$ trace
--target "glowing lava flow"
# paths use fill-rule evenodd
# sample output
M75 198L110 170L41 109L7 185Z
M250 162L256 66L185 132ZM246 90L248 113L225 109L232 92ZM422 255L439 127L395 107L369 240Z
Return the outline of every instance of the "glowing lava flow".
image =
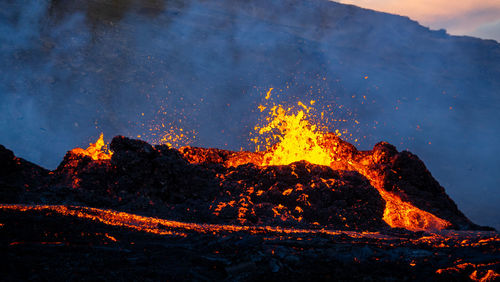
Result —
M395 237L374 232L336 231L338 230L315 229L303 229L287 228L276 226L252 226L221 224L206 224L183 222L144 216L118 211L80 206L46 205L0 204L0 210L7 210L23 212L29 211L52 212L66 216L71 216L103 223L107 225L124 227L139 231L161 235L172 235L186 237L189 232L212 234L224 232L228 233L239 232L246 232L252 234L292 234L303 235L312 234L337 235L346 234L354 238L363 238L392 239Z
M407 236L402 238L376 232L368 232L346 231L323 229L300 229L275 226L252 226L221 224L203 224L177 221L145 216L119 211L81 206L45 205L0 204L0 210L24 212L32 211L43 212L49 215L55 213L64 216L75 217L102 223L111 226L117 226L158 235L169 235L185 237L192 233L213 234L221 235L230 233L241 232L252 234L264 234L270 238L285 239L289 236L300 236L297 240L302 240L302 236L313 235L333 236L346 235L351 238L377 239L380 245L386 240L391 247L398 241L405 242L409 240ZM438 248L445 248L461 246L480 246L495 242L500 242L500 238L495 231L466 231L444 230L430 233L418 238L409 239L415 244L423 244Z
M311 108L299 102L302 108L295 115L290 108L286 110L280 105L272 107L266 120L267 124L261 127L254 127L258 134L252 141L258 144L265 144L266 151L262 161L259 165L263 166L274 165L288 165L297 161L304 160L314 164L329 166L333 168L332 161L348 163L353 168L366 177L374 188L376 188L386 203L383 220L392 227L405 228L412 231L441 230L451 226L449 222L416 207L410 203L404 201L397 195L383 189L383 180L379 175L372 173L368 167L359 163L354 163L349 160L338 159L335 155L335 144L330 144L332 148L322 145L327 137L323 130L319 130L317 125L311 123L307 116ZM262 137L269 133L271 137ZM314 101L310 101L312 106ZM337 137L341 135L337 132Z
M346 231L323 229L300 229L275 226L253 226L222 224L207 224L184 222L145 216L124 212L107 209L94 208L83 206L45 205L0 204L0 210L7 211L15 211L22 212L33 211L44 212L48 214L54 213L65 216L71 216L103 223L107 225L124 227L138 231L161 235L187 236L192 232L208 234L225 233L244 232L252 234L283 235L294 235L303 236L320 234L330 236L347 235L352 238L366 238L386 240L391 244L396 240L400 240L400 238L377 232L368 232ZM431 245L435 247L449 247L457 244L465 246L474 246L500 240L496 232L460 231L438 231L440 232L428 233L426 236L414 239L416 243ZM409 239L405 237L401 239L405 241ZM442 243L447 241L447 245Z
M91 157L94 160L107 160L111 159L112 155L112 152L108 150L103 138L103 133L101 133L99 139L94 143L90 143L88 148L87 149L77 148L72 149L71 152L75 154L87 156Z
M390 193L380 189L377 189L386 202L386 208L385 208L383 220L392 227L405 228L412 231L439 230L445 229L451 225L448 221L442 219L428 212L421 210L409 203L403 201L398 197Z
M451 225L448 221L442 219L428 212L422 210L407 202L405 202L398 196L383 189L383 184L381 180L373 176L364 169L359 167L358 171L365 176L378 191L387 204L384 211L383 220L392 227L403 228L413 231L440 230L445 229Z
M280 105L273 105L270 109L265 125L255 127L256 135L252 140L256 145L259 152L259 145L263 145L266 151L255 154L237 154L226 162L231 165L238 165L248 163L252 163L259 166L286 165L303 160L313 164L328 166L334 169L354 170L366 177L385 201L385 207L383 219L389 226L403 228L414 231L442 230L451 226L450 222L418 208L411 203L403 200L399 195L384 189L386 180L384 175L377 173L381 169L372 168L380 165L374 156L369 154L359 160L336 153L341 141L337 137L341 135L338 130L334 134L328 133L324 126L320 127L317 123L311 122L310 113L312 107L306 105L302 102L298 102L299 109L285 108ZM86 149L77 148L73 149L72 153L88 156L95 160L109 160L112 155L105 144L102 133L98 140ZM193 148L185 148L180 151L188 151ZM268 107L260 106L261 112ZM190 162L198 162L191 158ZM313 106L314 101L308 103Z

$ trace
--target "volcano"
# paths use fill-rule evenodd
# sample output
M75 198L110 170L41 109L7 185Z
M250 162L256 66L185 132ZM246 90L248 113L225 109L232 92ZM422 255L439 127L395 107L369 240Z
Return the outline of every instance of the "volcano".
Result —
M324 0L211 1L199 0L89 0L3 1L0 23L0 132L0 185L0 276L2 281L46 280L189 281L345 280L490 281L500 280L500 236L495 229L475 223L496 224L498 211L498 172L500 81L500 44L494 41L446 34L446 30L432 30L407 17L387 14ZM87 147L68 149L101 131L116 137L106 144L103 134ZM411 148L417 155L378 140L388 140L400 148ZM321 112L312 118L315 104ZM262 113L269 112L267 118L257 121Z
M144 141L120 136L113 138L107 151L102 137L87 149L75 149L68 152L56 170L50 171L15 156L11 151L0 145L0 240L4 259L2 272L7 280L28 279L51 279L64 280L86 277L92 279L242 280L246 281L276 279L308 280L313 279L362 279L368 277L379 279L457 279L492 281L499 278L500 258L500 237L494 229L476 225L464 216L417 156L407 151L398 152L394 146L384 142L377 143L371 151L360 151L332 133L322 135L320 146L332 156L328 166L303 160L283 165L263 165L267 154L278 149L277 145L265 152L233 151L192 147L173 148L166 145L151 145Z

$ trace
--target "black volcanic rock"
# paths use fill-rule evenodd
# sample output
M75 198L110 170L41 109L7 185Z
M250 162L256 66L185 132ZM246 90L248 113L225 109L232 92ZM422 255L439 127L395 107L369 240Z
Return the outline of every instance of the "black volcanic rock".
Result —
M184 236L160 235L49 211L44 209L23 211L0 208L0 248L3 260L0 266L3 281L47 280L54 281L82 280L155 281L163 280L184 281L198 280L221 281L323 281L337 280L348 281L472 281L471 277L483 281L496 281L500 272L499 238L497 233L485 232L455 234L451 236L431 234L417 234L394 233L390 236L373 236L357 233L317 234L276 232L262 232L254 234L250 232L190 232ZM74 207L69 209L86 214L85 208ZM99 211L93 210L91 215L99 215Z
M101 202L98 206L112 202L113 206L120 206L129 210L156 210L155 204L160 205L159 209L167 209L166 204L176 204L185 202L189 200L202 200L207 201L212 197L216 186L213 173L205 169L188 163L177 151L164 146L158 146L154 147L144 141L131 139L121 136L117 136L112 141L110 147L114 151L111 160L98 160L94 161L88 157L69 152L54 174L59 178L57 185L69 186L76 189L78 194L85 195L89 194L93 197L86 197L86 204L90 201L95 204Z
M353 171L335 171L328 167L316 165L301 161L285 166L271 166L262 168L251 165L242 165L235 168L229 168L222 182L220 195L213 203L211 210L216 210L218 214L229 219L237 218L242 222L279 225L298 226L302 223L309 224L313 223L319 226L329 226L341 229L368 230L379 230L388 226L382 220L385 203L378 193L362 175Z
M338 154L331 167L312 164L304 161L278 166L257 166L263 153L239 152L188 147L177 150L164 145L152 146L145 142L118 136L113 139L111 147L114 151L111 159L97 160L69 151L57 169L51 172L16 157L10 150L0 147L1 170L0 175L0 249L5 260L0 266L4 280L50 279L55 280L69 280L75 277L88 279L215 280L261 281L270 279L279 280L362 280L366 277L377 280L460 280L476 278L491 282L499 277L498 233L477 231L455 231L413 232L399 228L390 228L383 218L386 203L374 184L421 208L450 221L455 229L478 229L456 207L418 158L408 152L399 152L390 144L381 142L370 151L359 151L353 146L335 137L324 141Z
M153 146L144 141L140 140L136 140L121 136L117 136L110 142L110 149L115 152L120 153L130 152L134 154L137 154L144 158L145 157L153 157L155 153Z
M49 174L49 171L23 159L15 157L13 152L0 145L0 201L4 203L17 202L22 199L24 192L28 190L32 190L45 185Z
M15 170L15 158L16 160L14 153L10 150L6 149L4 146L0 145L0 163L2 166L0 172L2 176L6 175L14 170Z
M304 161L281 166L259 166L264 153L240 152L190 147L185 147L178 150L164 145L152 146L144 141L118 136L112 140L110 147L113 152L111 159L96 160L70 151L55 171L50 172L14 156L12 152L2 147L0 153L4 168L0 180L4 187L2 197L2 202L15 201L34 203L43 199L43 203L69 203L112 208L192 221L237 224L291 226L300 227L322 227L347 230L380 230L390 228L383 220L385 203L377 189L383 189L398 196L404 201L448 221L457 229L479 229L463 215L418 157L408 152L398 152L394 146L381 141L370 151L358 151L355 147L333 135L325 135L322 145L331 151L333 157L331 167L316 165Z

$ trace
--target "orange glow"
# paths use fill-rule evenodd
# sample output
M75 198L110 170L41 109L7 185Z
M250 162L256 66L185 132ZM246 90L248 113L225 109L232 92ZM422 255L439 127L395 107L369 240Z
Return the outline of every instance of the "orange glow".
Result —
M439 230L447 228L450 224L449 222L438 217L428 212L421 210L409 203L402 201L399 197L380 188L377 189L382 197L386 202L386 206L384 213L383 220L392 227L405 228L412 231Z
M465 262L467 263L463 263L457 264L451 267L436 270L437 275L438 274L451 273L455 273L468 268L475 269L468 277L473 281L481 282L496 281L500 278L500 274L499 274L492 269L486 269L482 276L478 272L477 268L485 267L486 268L493 267L499 264L500 262L496 262L483 264L477 264Z
M174 146L175 147L180 147L181 144L188 144L190 139L195 139L195 135L191 132L187 133L181 128L176 128L172 126L168 129L166 133L162 134L157 143L160 144L168 145L170 147ZM188 135L193 135L191 136Z
M252 163L259 166L286 165L299 161L307 161L313 164L328 166L333 169L354 170L366 177L385 201L383 220L390 226L416 231L442 230L452 226L449 222L419 208L404 200L398 195L384 189L385 180L383 175L379 175L376 168L373 168L374 156L370 155L357 159L337 154L341 144L339 129L333 133L329 133L325 126L320 126L317 120L313 120L311 110L316 101L312 100L307 103L298 102L296 107L290 107L286 108L281 105L263 106L258 107L262 111L269 108L268 115L263 125L259 125L254 128L256 132L252 140L256 145L257 153L245 152L235 152L228 156L226 160L220 159L225 166L236 166L248 163ZM102 133L99 139L86 149L76 148L72 150L73 153L88 156L95 160L109 160L112 155L105 144ZM209 149L184 147L179 150L190 163L202 163L211 158ZM182 129L170 126L170 131L163 123L161 127L168 132L159 140L159 143L173 145L189 138L187 133ZM273 209L275 216L285 221L292 218L301 222L302 209L296 210L296 217L287 210L279 206ZM241 223L245 223L245 216L249 209L248 205L240 204L238 208L238 217ZM232 207L235 203L221 203L213 210L216 215L227 205ZM77 188L79 179L75 178L73 185ZM293 191L285 190L282 195L286 196ZM269 99L272 87L267 93L265 98ZM265 151L260 152L261 145ZM323 113L317 116L324 117Z
M468 277L473 281L482 282L492 281L496 281L498 279L500 279L500 274L496 273L494 270L490 269L489 269L483 277L479 276L478 275L478 271L476 270L474 270L472 274Z
M314 164L329 166L335 169L334 160L337 164L340 162L364 175L377 190L386 203L383 220L392 227L405 228L412 231L435 230L441 230L451 226L449 222L416 207L410 203L404 201L397 195L383 189L383 178L372 171L367 165L338 157L335 153L338 144L323 130L318 129L318 126L308 115L313 108L301 102L297 102L300 109L294 113L294 108L285 108L280 105L274 105L270 110L265 125L255 127L257 137L251 140L257 144L257 151L263 145L266 150L261 162L256 164L261 166L276 165L288 165L294 162L304 160ZM340 132L336 129L335 136L341 136ZM310 106L314 104L314 100L309 102ZM270 90L265 97L269 96Z
M173 235L185 237L190 232L197 232L207 234L225 232L231 233L236 232L248 232L252 234L266 234L271 233L294 234L320 234L333 235L348 234L352 237L359 238L365 237L384 238L388 236L372 232L351 232L347 231L319 230L298 229L267 226L250 226L232 225L210 224L188 223L138 215L129 213L103 209L78 206L48 205L39 205L33 206L27 205L5 204L0 204L0 210L31 211L35 211L54 212L66 216L74 216L80 218L101 222L108 225L124 227L139 231L163 235Z
M297 161L306 160L312 163L329 166L332 159L328 151L323 148L319 145L323 134L315 125L310 123L306 116L309 112L311 108L300 102L297 103L302 109L295 114L293 113L291 107L285 110L281 105L273 106L270 110L270 115L266 120L268 123L261 127L257 126L254 128L258 133L258 137L252 140L257 144L264 144L266 151L262 161L261 165L286 165ZM312 100L310 104L315 104ZM277 140L277 144L273 145Z
M106 233L105 232L104 236L114 242L115 242L119 241L114 237Z
M138 138L142 138L148 142L152 144L168 145L170 147L180 148L189 144L195 140L197 133L193 130L185 130L184 128L177 126L173 123L163 123L158 124L154 124L150 125L149 131L141 135L137 135Z
M438 231L416 239L401 238L375 232L344 231L325 229L300 229L275 226L253 226L221 224L207 224L176 221L145 216L111 210L80 206L46 205L0 204L0 210L24 212L29 211L44 212L49 215L55 213L64 216L71 216L103 223L107 225L123 227L138 231L161 235L171 235L185 237L191 233L218 234L241 232L246 232L250 234L265 234L269 236L278 236L287 235L291 236L322 235L331 236L346 235L350 238L356 238L379 239L381 244L386 239L388 244L393 245L396 239L406 243L409 239L415 244L420 244L432 246L436 248L444 248L460 246L476 246L480 241L499 242L500 238L496 232L480 231ZM111 241L118 240L109 234L103 235ZM468 244L460 244L465 240Z
M107 160L111 159L113 153L107 148L107 146L104 141L103 137L103 133L101 133L99 139L94 143L90 143L88 148L86 149L79 148L75 148L71 150L72 153L86 156L90 157L94 160Z
M136 137L146 141L151 144L158 145L166 145L170 147L178 148L189 145L197 139L197 134L196 130L190 128L189 124L186 124L190 118L184 114L183 109L179 112L171 110L169 101L165 99L159 102L157 111L146 114L141 112L141 118L142 122L139 124L144 131L136 136ZM202 98L200 102L204 102Z
M271 93L274 88L270 88L266 94L265 98L267 101L270 97Z

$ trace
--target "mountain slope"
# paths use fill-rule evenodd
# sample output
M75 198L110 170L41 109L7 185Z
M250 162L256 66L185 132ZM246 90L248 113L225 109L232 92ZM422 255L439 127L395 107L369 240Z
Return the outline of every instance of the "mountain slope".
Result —
M57 1L48 2L24 2L2 1L0 73L0 142L26 158L53 168L66 151L96 133L95 125L110 135L125 134L150 138L148 124L173 123L199 132L196 145L237 149L248 145L248 135L259 117L256 107L269 87L275 88L273 98L281 102L316 99L318 107L329 115L331 128L348 129L364 150L382 139L409 149L421 157L465 213L477 222L498 227L499 180L495 174L500 168L495 156L499 154L500 133L500 45L493 41L451 36L442 31L432 31L407 18L321 0L309 1Z

